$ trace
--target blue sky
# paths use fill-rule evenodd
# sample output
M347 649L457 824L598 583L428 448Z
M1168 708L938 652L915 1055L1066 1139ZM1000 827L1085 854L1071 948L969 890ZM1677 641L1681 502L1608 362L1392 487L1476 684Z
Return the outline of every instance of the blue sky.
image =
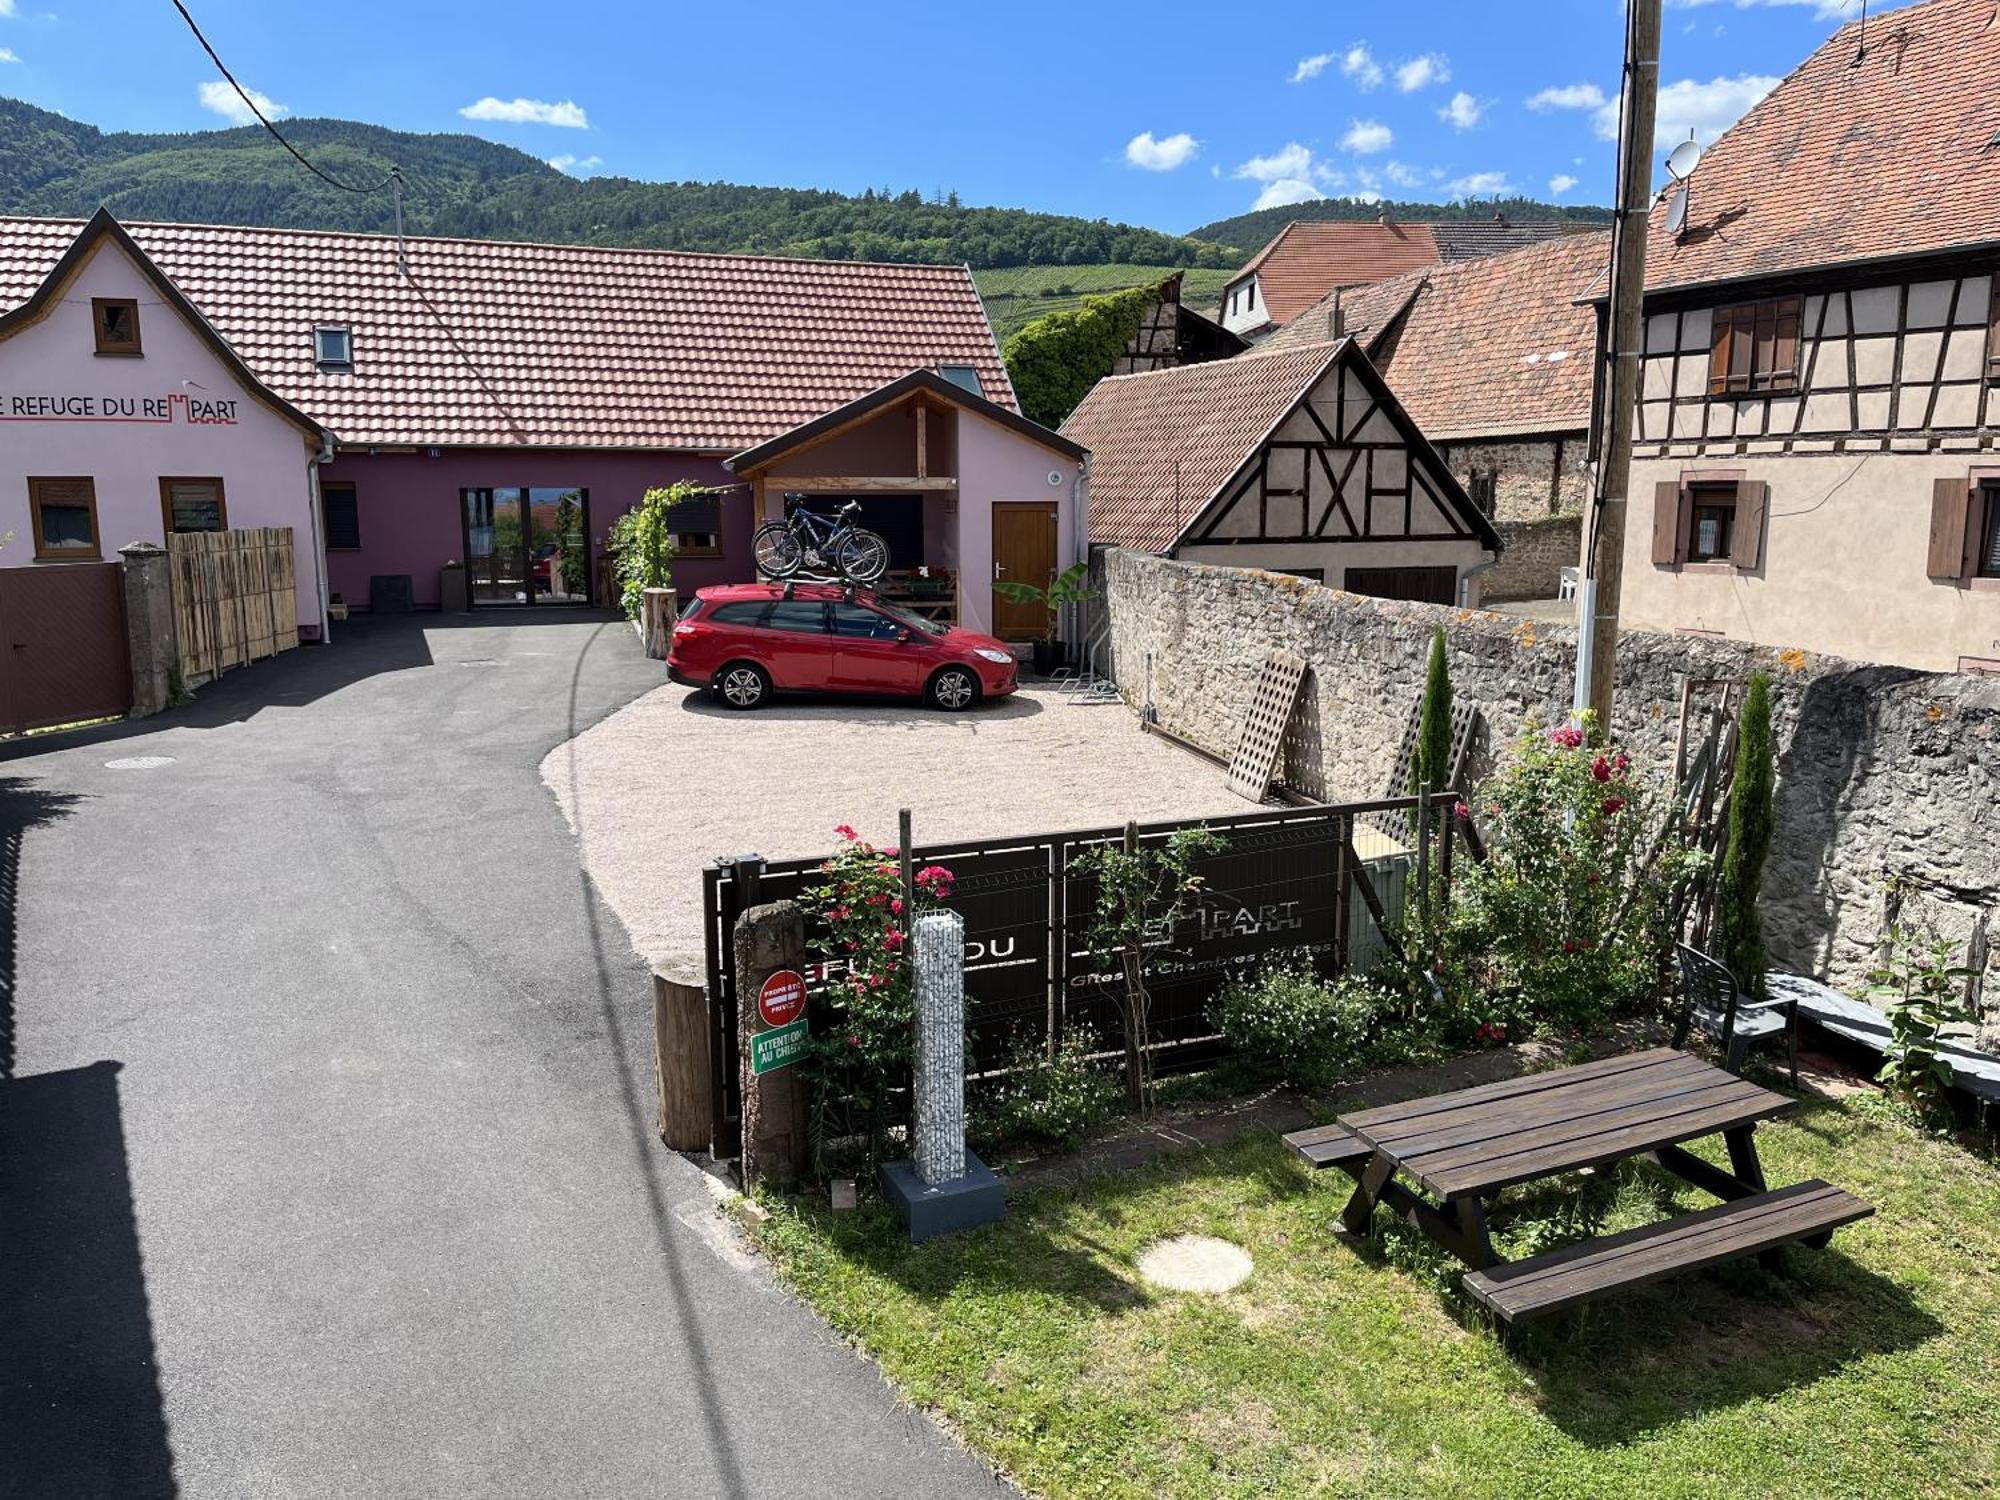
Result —
M1028 0L993 7L579 0L556 8L514 0L454 5L420 0L188 0L197 18L238 77L289 115L346 117L413 131L467 131L523 148L572 172L833 188L956 189L965 201L1098 216L1179 230L1262 205L1344 194L1434 199L1517 190L1558 201L1604 203L1612 190L1611 130L1624 18L1619 0L1354 0L1221 6ZM112 130L195 130L222 125L236 105L167 0L0 0L0 91ZM1812 50L1861 0L1667 0L1660 138L1712 137Z

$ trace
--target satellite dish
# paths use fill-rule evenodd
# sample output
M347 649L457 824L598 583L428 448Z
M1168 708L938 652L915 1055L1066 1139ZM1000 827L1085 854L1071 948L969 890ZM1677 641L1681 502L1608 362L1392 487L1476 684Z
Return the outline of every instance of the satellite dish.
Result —
M1668 234L1678 238L1686 227L1689 209L1689 187L1683 182L1674 187L1669 203L1665 227Z
M1703 149L1693 138L1676 146L1666 160L1667 169L1676 182L1685 183L1692 175L1703 155Z

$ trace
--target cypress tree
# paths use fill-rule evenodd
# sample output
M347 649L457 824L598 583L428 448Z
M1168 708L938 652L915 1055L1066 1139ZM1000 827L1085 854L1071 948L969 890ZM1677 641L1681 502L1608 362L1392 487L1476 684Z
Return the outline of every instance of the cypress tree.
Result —
M1434 631L1428 662L1417 737L1412 758L1410 791L1414 793L1420 784L1427 782L1433 794L1442 794L1450 790L1448 784L1451 768L1453 690L1448 670L1444 632L1441 627Z
M1773 825L1774 769L1768 675L1753 673L1739 717L1736 759L1729 801L1727 841L1716 893L1715 945L1718 957L1727 965L1743 992L1757 999L1767 998L1766 959L1759 905L1762 876L1771 841Z

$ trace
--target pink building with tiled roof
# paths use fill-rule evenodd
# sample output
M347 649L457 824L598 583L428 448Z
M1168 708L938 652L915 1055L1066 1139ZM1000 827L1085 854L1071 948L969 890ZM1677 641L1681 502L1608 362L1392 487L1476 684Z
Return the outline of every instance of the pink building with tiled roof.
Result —
M419 607L438 604L444 565L466 562L475 602L529 602L597 593L604 534L649 488L688 478L721 491L680 514L680 588L751 577L752 495L723 461L910 374L928 369L967 394L963 405L935 399L934 442L947 443L960 423L986 424L1034 453L1015 466L1036 480L1020 501L1081 503L1074 464L1049 462L1033 436L1004 425L1018 406L967 269L721 255L174 224L131 224L115 236L144 274L169 287L207 338L269 402L325 433L328 461L299 469L285 495L299 534L323 538L327 590L355 608L405 593ZM965 538L990 519L950 501L962 476L936 468L934 490L873 494L871 507L901 510L899 570L989 568L990 537ZM86 229L76 221L0 218L0 312L29 305ZM146 428L103 425L95 436L127 466L168 461ZM147 351L128 363L154 385L193 378L167 362L149 337L169 316L139 299ZM123 478L97 501L133 530L143 519ZM969 622L983 622L992 608L982 581L955 602ZM10 429L18 453L53 430L35 418ZM4 342L0 365L11 390L33 386ZM229 523L247 525L247 488L230 486ZM150 540L162 531L156 494ZM986 453L983 430L964 450ZM30 470L0 483L22 488Z

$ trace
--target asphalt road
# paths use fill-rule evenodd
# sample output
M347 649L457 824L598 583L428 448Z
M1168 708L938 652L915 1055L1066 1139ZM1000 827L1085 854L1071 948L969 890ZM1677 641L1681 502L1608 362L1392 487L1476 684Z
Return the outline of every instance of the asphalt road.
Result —
M661 680L623 624L544 612L446 626L436 618L370 624L211 684L188 709L0 763L0 1494L12 1496L991 1496L1005 1489L729 1245L702 1174L651 1132L650 987L615 917L596 900L536 766L551 748ZM115 769L105 762L146 756L171 763Z

